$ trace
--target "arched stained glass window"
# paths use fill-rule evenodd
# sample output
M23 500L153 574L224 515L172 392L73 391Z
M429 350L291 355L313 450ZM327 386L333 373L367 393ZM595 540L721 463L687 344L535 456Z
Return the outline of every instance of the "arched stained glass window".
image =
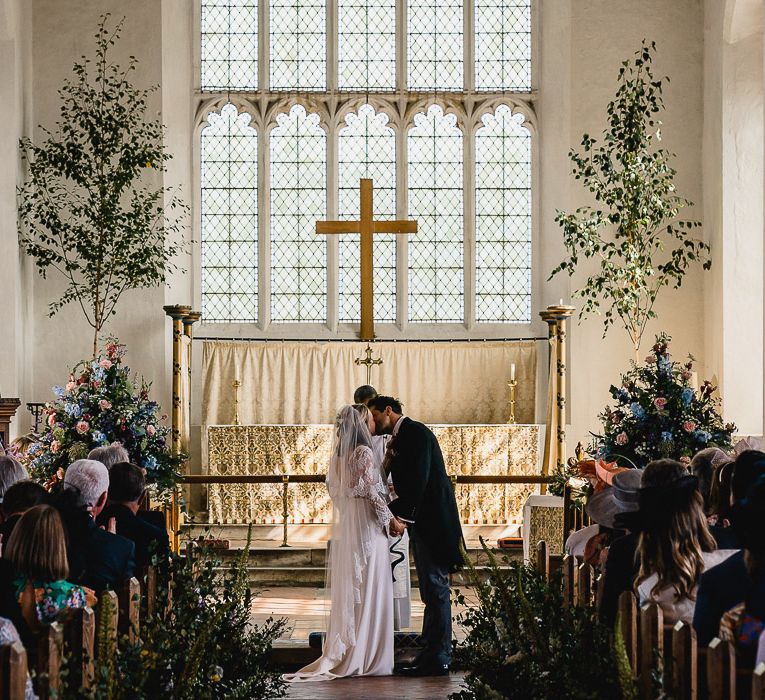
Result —
M475 4L475 33L476 49L475 84L477 90L516 91L527 91L531 89L531 6L528 0L477 0Z
M206 0L202 3L201 14L201 90L256 90L258 85L258 0Z
M357 112L348 114L345 119L346 126L339 131L339 219L359 219L359 179L372 178L374 185L373 211L376 219L393 219L396 215L396 185L395 133L388 125L388 115L375 112L371 105L363 105ZM375 235L374 247L375 285L378 292L375 296L375 317L376 321L391 322L396 321L396 244L394 236ZM343 235L340 240L339 293L339 317L341 322L359 322L359 235Z
M410 90L463 90L463 3L456 0L447 1L435 0L408 0L408 86Z
M251 117L247 113L239 114L234 104L227 104L217 113L210 113L207 117L208 124L201 132L201 202L202 312L206 321L235 322L250 322L257 318L258 291L258 236L257 131L250 125Z
M500 322L529 323L531 318L531 139L529 131L523 126L523 115L512 113L510 106L500 105L493 114L483 115L483 125L476 134L476 320L480 322Z
M277 125L270 134L271 218L271 320L275 322L324 322L327 315L326 289L327 285L326 237L315 235L315 221L326 219L326 135L319 123L318 114L308 114L303 106L295 105L289 113L278 115Z
M326 4L324 0L271 0L270 7L270 87L274 90L323 90L326 86Z
M415 116L413 128L409 131L408 144L409 217L418 220L418 233L409 240L409 320L416 322L462 322L464 314L463 206L463 137L453 114L445 114L440 107L433 105L425 112Z

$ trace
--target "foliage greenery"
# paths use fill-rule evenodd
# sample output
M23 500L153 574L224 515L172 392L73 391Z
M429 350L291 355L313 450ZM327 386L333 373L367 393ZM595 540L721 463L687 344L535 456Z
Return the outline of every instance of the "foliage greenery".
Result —
M551 278L562 271L571 275L589 259L598 263L597 270L588 275L583 286L573 294L585 300L579 316L604 313L604 335L618 319L628 333L637 358L642 337L649 319L656 318L655 304L661 288L669 286L679 288L689 267L699 262L709 270L709 245L690 235L700 222L678 219L681 210L691 205L690 201L678 194L674 182L676 171L671 162L673 154L656 145L661 139L660 112L664 109L663 86L670 78L656 79L651 71L655 44L644 42L632 60L624 61L619 71L616 97L607 106L608 124L601 143L587 133L583 135L580 152L571 149L569 156L573 163L573 174L595 198L596 206L581 206L573 213L558 212L556 220L563 229L563 240L568 256L552 271Z
M148 483L153 484L161 491L173 486L184 457L172 457L168 448L170 429L161 422L167 417L159 415L160 406L149 397L150 386L142 381L140 387L130 375L130 368L124 365L125 347L113 339L108 339L105 349L95 360L82 362L74 368L65 385L53 387L56 399L46 404L44 429L28 451L28 465L34 478L50 484L61 479L67 466L77 459L85 458L91 449L118 441L127 449L131 460L145 469Z
M693 373L693 359L690 355L685 363L673 361L669 352L670 336L660 333L643 365L633 364L631 370L622 375L621 386L610 386L610 392L617 405L607 408L599 415L602 424L602 433L594 436L591 453L626 466L644 466L651 460L666 457L688 461L701 449L713 446L729 449L736 425L724 423L719 413L719 400L714 397L715 387L707 380L697 391L691 384Z
M270 666L271 643L283 632L285 621L269 619L261 625L251 623L251 595L247 572L249 545L229 567L221 571L219 561L208 551L201 549L192 557L173 557L164 575L160 576L155 614L149 615L141 627L139 642L131 643L126 635L119 638L116 649L107 650L97 661L95 672L95 687L89 691L71 689L64 692L64 698L89 698L93 700L219 700L279 698L285 694L285 685L280 676Z
M126 290L161 285L181 246L176 242L188 207L168 188L155 184L170 157L163 144L164 127L160 120L147 120L148 100L157 87L142 89L130 83L138 62L131 56L125 68L111 61L110 52L120 36L124 19L112 30L107 27L109 15L102 15L96 35L95 59L82 58L73 68L74 75L59 91L61 102L59 119L53 131L40 126L45 140L38 144L27 138L20 140L21 154L27 164L27 179L19 189L20 246L33 258L40 273L44 278L51 268L61 273L68 283L62 295L49 306L50 316L71 302L77 302L94 333L93 355L96 351L98 335Z
M634 697L634 684L628 667L623 666L624 653L619 653L607 628L600 624L593 607L573 607L564 602L558 580L549 584L529 567L517 562L505 562L503 567L489 548L482 543L488 562L488 575L479 575L474 568L469 570L478 602L461 615L461 623L469 632L457 651L458 660L467 670L463 689L451 696L452 700L497 700L508 697L535 699L556 698L578 700L608 698L628 700ZM466 595L458 591L457 598L460 604L466 604Z

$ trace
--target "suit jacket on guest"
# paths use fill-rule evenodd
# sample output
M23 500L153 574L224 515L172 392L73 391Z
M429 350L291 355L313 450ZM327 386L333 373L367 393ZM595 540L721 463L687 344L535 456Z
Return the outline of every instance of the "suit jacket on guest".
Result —
M109 504L98 517L98 524L107 528L109 519L114 517L116 521L116 531L117 535L127 538L135 544L135 559L137 567L144 567L151 563L151 553L166 554L169 550L169 538L166 530L158 528L146 520L133 513L131 509L126 506L118 504Z
M16 524L22 516L16 513L5 520L0 526L0 535L2 535L2 549L6 548L11 534Z
M427 546L435 562L449 567L460 567L463 563L463 557L460 547L464 543L454 490L446 472L442 452L435 436L425 425L404 417L391 448L390 471L397 498L390 503L389 508L394 515L414 523L413 527L416 534Z
M97 594L107 589L113 589L118 585L132 577L135 569L135 546L132 541L124 537L110 533L100 528L94 519L88 516L85 529L71 530L69 535L68 554L70 569L69 581L93 589Z

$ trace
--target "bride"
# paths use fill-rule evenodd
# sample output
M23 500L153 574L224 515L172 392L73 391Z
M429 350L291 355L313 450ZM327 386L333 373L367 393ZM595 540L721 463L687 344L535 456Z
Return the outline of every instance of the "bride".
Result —
M387 506L388 487L383 482L379 466L375 465L372 449L372 434L375 425L365 405L348 405L341 408L337 417L329 469L326 482L332 500L334 513L331 545L328 549L327 582L331 606L322 656L296 673L285 675L284 679L292 682L327 680L341 677L368 675L390 675L393 670L393 594L387 532L392 515Z

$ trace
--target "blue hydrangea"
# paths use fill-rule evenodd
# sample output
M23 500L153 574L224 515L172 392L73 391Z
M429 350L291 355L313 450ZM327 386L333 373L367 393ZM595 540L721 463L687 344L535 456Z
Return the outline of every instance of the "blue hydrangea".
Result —
M57 398L61 399L62 398L63 398L66 392L63 386L55 385L53 388L53 392Z
M658 360L657 365L658 371L665 374L669 374L671 372L672 366L671 360L665 357L663 357Z
M682 390L681 397L682 402L686 405L690 405L693 400L694 396L694 391L691 387L687 387Z
M37 453L38 452L42 449L42 445L39 443L35 443L30 446L27 453L32 455Z
M141 465L148 470L155 470L158 466L157 460L152 454L143 458Z
M637 403L632 403L630 406L630 410L635 418L639 420L645 417L645 413L644 409Z
M73 418L80 418L82 414L82 411L79 405L74 403L67 403L64 405L64 409L67 414L68 415Z
M699 430L694 431L693 436L698 442L705 443L709 442L711 439L711 434L707 431L701 429L697 429Z
M665 442L671 442L673 439L673 435L671 431L665 431L661 433L661 440Z
M99 431L92 431L92 439L96 442L100 444L104 444L108 441L104 433Z

